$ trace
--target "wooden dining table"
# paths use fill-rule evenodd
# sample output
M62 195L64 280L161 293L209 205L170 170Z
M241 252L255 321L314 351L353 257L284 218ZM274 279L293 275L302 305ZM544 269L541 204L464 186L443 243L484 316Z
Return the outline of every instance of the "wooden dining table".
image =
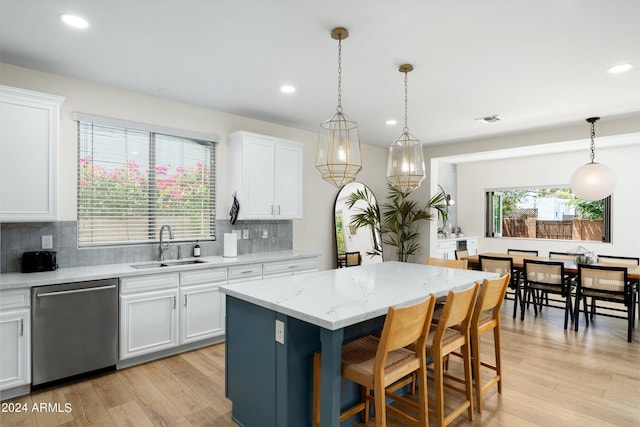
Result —
M479 255L509 258L513 259L513 267L517 269L524 269L524 259L548 261L559 261L564 263L564 269L567 274L577 274L578 270L578 265L575 261L569 260L552 260L548 257L517 254L510 254L504 253L490 252L476 255L471 255L460 258L468 260L469 268L479 269ZM627 276L630 281L635 282L640 282L640 266L632 266L621 264L606 262L608 263L594 263L590 265L594 265L627 267Z

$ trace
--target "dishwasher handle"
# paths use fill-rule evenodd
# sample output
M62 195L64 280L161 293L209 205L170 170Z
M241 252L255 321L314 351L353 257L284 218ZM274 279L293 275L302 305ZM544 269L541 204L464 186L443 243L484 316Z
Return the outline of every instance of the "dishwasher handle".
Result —
M112 289L116 287L116 285L109 285L107 286L94 287L77 289L74 290L56 291L38 294L37 293L37 297L45 297L62 295L69 294L88 292Z

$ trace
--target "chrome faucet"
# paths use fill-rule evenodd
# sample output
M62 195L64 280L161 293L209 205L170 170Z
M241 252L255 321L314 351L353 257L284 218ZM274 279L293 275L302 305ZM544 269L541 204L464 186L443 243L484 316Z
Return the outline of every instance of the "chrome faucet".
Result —
M159 237L160 241L159 246L159 254L158 261L164 261L164 252L169 249L170 243L169 241L165 242L163 239L163 233L165 229L168 230L170 239L174 239L173 234L169 225L163 225L160 230Z

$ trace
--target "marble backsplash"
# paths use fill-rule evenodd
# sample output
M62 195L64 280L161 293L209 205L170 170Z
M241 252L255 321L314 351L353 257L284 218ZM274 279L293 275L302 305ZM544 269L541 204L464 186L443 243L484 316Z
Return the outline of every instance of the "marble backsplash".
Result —
M0 273L21 271L19 260L23 252L40 250L42 246L41 236L46 235L53 235L53 248L57 253L57 261L59 268L118 263L150 261L158 258L158 244L148 244L85 248L77 248L77 221L62 221L49 223L0 223ZM223 252L224 233L228 233L234 230L248 230L250 238L238 240L238 255L251 253L275 251L292 249L292 221L238 221L232 226L228 220L216 220L216 241L200 241L201 256L221 256ZM195 242L172 242L169 253L164 254L167 259L176 259L179 245L184 258L192 256L192 249ZM264 230L267 230L267 238L262 238Z

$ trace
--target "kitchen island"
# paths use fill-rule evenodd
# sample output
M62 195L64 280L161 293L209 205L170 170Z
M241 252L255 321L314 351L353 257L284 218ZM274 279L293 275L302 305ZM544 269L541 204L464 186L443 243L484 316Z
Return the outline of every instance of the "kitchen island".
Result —
M492 273L397 262L382 263L269 279L261 281L221 286L221 291L226 294L226 395L233 403L232 417L245 427L264 426L310 426L312 416L313 352L322 352L321 386L321 426L339 426L339 411L359 398L356 386L341 381L341 349L343 341L381 328L389 305L403 306L419 302L432 292L437 296L446 295L449 290L465 288L486 277L498 277ZM345 421L347 425L355 423L357 418Z

